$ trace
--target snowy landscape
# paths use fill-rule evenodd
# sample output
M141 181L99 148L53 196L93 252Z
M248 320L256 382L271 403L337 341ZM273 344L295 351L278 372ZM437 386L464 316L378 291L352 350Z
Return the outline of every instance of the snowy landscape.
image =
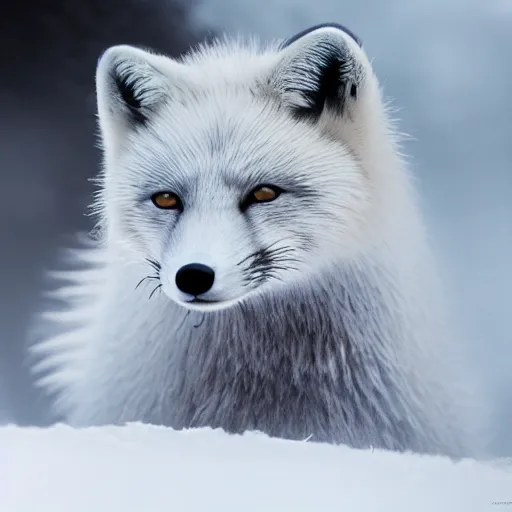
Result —
M341 446L279 440L255 433L236 436L209 429L176 432L168 429L138 424L131 424L125 427L108 427L77 430L62 425L47 429L4 427L0 430L0 511L5 512L158 512L162 511L197 512L207 511L266 512L276 511L347 512L479 512L512 510L512 463L480 463L470 460L455 463L446 458L368 450L360 451Z

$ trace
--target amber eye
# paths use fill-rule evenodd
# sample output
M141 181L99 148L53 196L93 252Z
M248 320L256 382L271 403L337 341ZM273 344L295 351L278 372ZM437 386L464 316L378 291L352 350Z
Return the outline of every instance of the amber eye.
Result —
M155 206L161 209L182 209L182 205L181 201L177 195L172 192L165 191L156 193L150 198Z
M242 204L242 210L247 209L251 204L258 203L262 203L274 201L282 193L282 189L272 185L263 185L256 188L250 193Z
M260 188L253 191L254 198L259 202L266 202L275 200L278 197L279 193L274 187L264 186Z

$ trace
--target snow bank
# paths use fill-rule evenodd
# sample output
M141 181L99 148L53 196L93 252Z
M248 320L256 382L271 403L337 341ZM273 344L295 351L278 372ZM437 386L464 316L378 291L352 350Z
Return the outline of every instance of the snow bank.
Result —
M320 512L337 511L480 512L512 509L512 504L508 506L497 502L512 502L512 468L467 461L456 463L444 458L374 451L359 451L344 447L273 439L257 433L233 436L211 429L176 432L168 429L132 423L125 427L108 427L77 430L61 425L49 429L21 428L11 426L0 428L0 512L7 512L128 512L234 511L238 512L305 511Z

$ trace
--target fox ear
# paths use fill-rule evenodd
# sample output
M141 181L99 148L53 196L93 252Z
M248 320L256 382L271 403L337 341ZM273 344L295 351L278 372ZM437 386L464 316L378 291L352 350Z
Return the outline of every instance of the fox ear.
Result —
M167 92L169 84L168 69L164 68L163 58L140 49L125 45L119 45L107 49L99 60L96 75L96 81L98 112L103 139L111 138L146 125L151 118L168 96ZM165 66L179 65L170 59L165 58Z
M347 101L357 99L359 86L363 79L364 69L359 60L361 41L351 32L340 25L331 24L316 26L301 32L284 43L280 50L280 59L272 72L270 82L281 96L284 103L292 109L297 116L318 118L326 108L338 114L343 113Z

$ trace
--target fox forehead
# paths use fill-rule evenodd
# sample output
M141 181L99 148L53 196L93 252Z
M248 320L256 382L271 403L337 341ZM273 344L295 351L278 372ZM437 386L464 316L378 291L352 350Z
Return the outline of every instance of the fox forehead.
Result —
M185 181L188 187L194 187L203 182L213 182L216 187L220 184L229 188L246 188L267 182L298 190L313 185L323 172L343 172L343 167L354 164L346 147L339 141L330 140L307 123L292 118L285 109L277 108L271 103L250 98L226 98L213 101L206 97L184 105L172 101L145 126L133 133L124 160L138 166L138 181L144 173L144 179L156 186L162 180L176 185Z

